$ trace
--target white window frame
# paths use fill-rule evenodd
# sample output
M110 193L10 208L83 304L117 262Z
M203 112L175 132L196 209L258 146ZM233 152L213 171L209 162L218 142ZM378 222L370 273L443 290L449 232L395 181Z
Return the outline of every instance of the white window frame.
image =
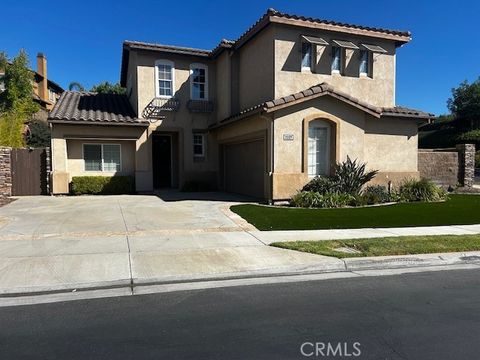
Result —
M201 133L193 133L192 138L192 149L194 157L205 157L205 134ZM196 154L195 151L195 136L200 136L202 140L202 153L200 154Z
M189 71L190 77L190 99L193 100L208 101L209 96L208 87L208 66L204 64L200 63L192 63L190 66L190 73ZM196 69L204 69L205 71L205 97L203 98L194 98L193 95L193 83L194 85L193 78L193 70Z
M175 93L175 65L173 61L164 59L160 59L155 61L155 93L157 98L169 99L174 97ZM171 70L172 72L171 77L172 95L160 95L159 86L159 80L158 65L166 65L171 66Z
M341 47L337 46L332 46L331 65L331 74L340 74L342 73L343 57L343 50ZM333 63L334 59L333 52L336 50L334 49L338 49L339 53L339 69L333 69Z
M313 120L308 124L307 137L307 173L309 178L313 178L317 176L323 176L329 174L329 168L331 165L331 125L324 120L316 119L318 120ZM326 139L326 151L324 155L326 163L326 174L310 174L310 166L309 157L310 153L308 148L310 141L310 128L316 129L314 128L324 128L327 130Z
M49 88L48 90L49 94L49 101L53 103L56 101L56 94L53 90Z
M117 143L83 143L82 146L82 152L83 168L84 172L88 172L93 173L97 172L114 173L121 172L123 167L122 160L122 148L121 144ZM111 171L104 170L104 149L103 149L105 145L115 145L119 146L120 154L120 166L119 170ZM87 170L86 168L85 155L85 145L96 145L101 147L101 170Z
M314 55L314 45L311 43L306 41L302 41L301 44L301 52L300 50L301 56L301 70L304 71L309 71L311 72L313 68L314 60L313 53ZM303 48L304 44L308 44L310 48L310 66L303 66Z
M359 76L364 77L370 77L371 69L370 71L371 65L371 61L373 60L371 54L372 53L368 50L364 50L362 49L360 53L359 72ZM362 72L361 70L362 58L362 53L363 51L366 55L366 72Z

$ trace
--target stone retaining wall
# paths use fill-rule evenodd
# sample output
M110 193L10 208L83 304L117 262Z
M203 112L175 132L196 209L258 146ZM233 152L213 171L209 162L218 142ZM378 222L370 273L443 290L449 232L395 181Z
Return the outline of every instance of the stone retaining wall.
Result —
M419 149L418 154L418 169L421 177L430 179L439 185L446 187L455 187L459 185L466 187L472 187L474 182L475 154L475 145L469 144L459 144L456 148L444 149Z
M12 183L11 162L11 148L7 147L0 147L0 196L12 196Z

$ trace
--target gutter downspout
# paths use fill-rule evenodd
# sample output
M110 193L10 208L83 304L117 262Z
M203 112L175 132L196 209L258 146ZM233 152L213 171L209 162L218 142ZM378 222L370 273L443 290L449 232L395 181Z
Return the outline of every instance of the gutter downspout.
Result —
M270 188L268 202L271 206L273 203L273 185L274 163L274 124L273 113L272 116L268 116L262 115L259 116L265 120L270 121L270 156L269 171L268 173L270 181Z

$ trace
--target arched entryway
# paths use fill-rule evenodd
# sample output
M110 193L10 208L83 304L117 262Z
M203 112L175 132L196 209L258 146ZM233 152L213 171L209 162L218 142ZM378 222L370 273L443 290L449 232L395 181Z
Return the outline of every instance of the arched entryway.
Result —
M321 118L312 118L310 119L305 119L304 140L304 170L310 178L321 175L330 175L337 160L337 143L338 127L337 123L329 119Z

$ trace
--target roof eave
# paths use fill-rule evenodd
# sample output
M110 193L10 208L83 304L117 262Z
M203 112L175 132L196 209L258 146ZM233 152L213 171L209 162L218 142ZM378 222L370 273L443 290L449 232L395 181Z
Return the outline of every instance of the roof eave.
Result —
M107 122L103 121L81 120L73 120L48 118L48 122L54 124L58 124L81 125L92 125L115 126L121 126L148 127L149 123L145 121L139 122Z

